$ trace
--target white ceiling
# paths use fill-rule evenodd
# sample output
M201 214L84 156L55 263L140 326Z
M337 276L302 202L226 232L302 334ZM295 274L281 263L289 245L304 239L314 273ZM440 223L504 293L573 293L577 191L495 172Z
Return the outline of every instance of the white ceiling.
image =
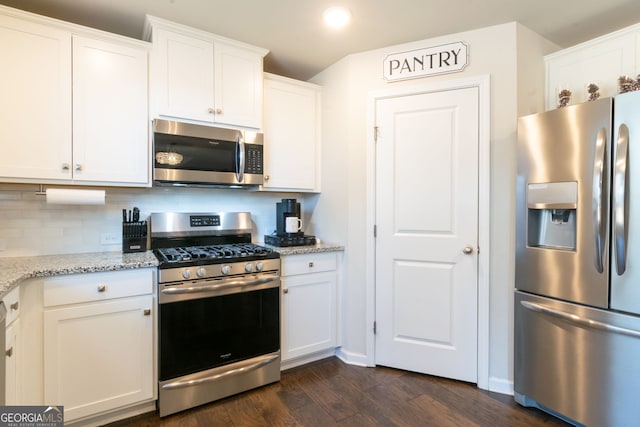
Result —
M636 0L0 0L2 4L140 39L146 13L268 49L270 53L265 59L265 71L305 80L349 54L513 21L517 21L564 48L603 34L640 22L640 1ZM322 12L326 7L339 4L347 6L353 14L351 26L335 33L324 28L321 21Z

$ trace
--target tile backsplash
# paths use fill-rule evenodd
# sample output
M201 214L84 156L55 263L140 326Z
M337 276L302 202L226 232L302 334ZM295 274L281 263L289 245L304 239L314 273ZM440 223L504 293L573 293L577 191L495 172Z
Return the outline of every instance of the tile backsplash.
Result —
M263 234L271 234L275 229L275 204L283 198L296 198L301 202L303 213L303 224L312 213L305 210L304 195L287 193L272 193L230 189L168 187L140 188L103 188L106 192L105 205L59 205L47 204L44 195L37 194L39 185L0 184L0 257L7 257L112 251L121 251L121 231L122 209L131 209L136 205L140 210L140 219L145 221L152 212L213 212L246 211L251 212L254 228L252 232L254 242L263 242ZM107 243L113 235L118 236L118 243ZM304 232L313 233L308 226Z

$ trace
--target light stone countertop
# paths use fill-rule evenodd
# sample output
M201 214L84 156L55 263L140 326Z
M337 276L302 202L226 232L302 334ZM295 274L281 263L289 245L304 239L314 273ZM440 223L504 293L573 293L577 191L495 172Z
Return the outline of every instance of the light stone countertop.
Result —
M141 268L154 268L158 266L158 261L152 251L135 253L107 252L52 255L0 258L0 299L23 281L30 278L122 270ZM282 256L290 255L340 251L344 251L344 246L326 243L320 243L315 245L307 246L278 247L266 245L276 251Z
M302 254L318 253L325 252L329 252L344 251L344 246L336 244L328 243L319 243L315 245L300 246L278 247L265 244L264 246L268 247L279 253L282 256Z
M22 281L30 278L74 274L90 273L152 267L157 267L158 262L152 251L134 253L108 252L88 253L0 258L0 298L2 298Z

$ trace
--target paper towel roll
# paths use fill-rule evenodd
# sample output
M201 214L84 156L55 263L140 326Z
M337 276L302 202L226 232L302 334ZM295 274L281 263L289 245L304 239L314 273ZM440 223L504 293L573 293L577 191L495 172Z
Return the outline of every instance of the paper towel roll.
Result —
M105 205L105 190L66 189L54 189L48 188L46 191L46 204L60 204L83 205Z

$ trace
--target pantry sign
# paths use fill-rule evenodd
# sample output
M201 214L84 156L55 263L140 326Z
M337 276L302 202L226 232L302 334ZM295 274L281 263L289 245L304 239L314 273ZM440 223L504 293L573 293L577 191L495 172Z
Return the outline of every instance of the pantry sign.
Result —
M383 60L383 70L384 78L388 81L396 81L434 75L450 73L462 71L468 64L468 46L462 42L455 42L453 43L389 55Z

